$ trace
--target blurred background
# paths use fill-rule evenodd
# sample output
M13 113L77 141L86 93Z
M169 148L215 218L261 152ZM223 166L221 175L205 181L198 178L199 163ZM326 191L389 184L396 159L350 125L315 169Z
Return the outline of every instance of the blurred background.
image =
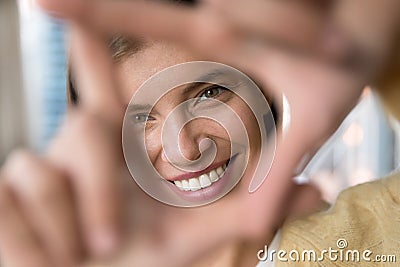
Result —
M44 149L54 133L61 120L66 108L65 98L66 94L65 85L66 59L65 55L63 27L60 22L50 18L42 13L29 1L0 0L0 112L0 163L14 146L22 146L26 145L40 152Z
M64 28L61 22L44 15L28 1L0 0L0 164L4 161L7 155L14 147L27 146L39 152L43 151L62 120L66 107L66 61L64 41ZM339 191L349 186L368 181L388 174L399 167L400 135L400 128L398 123L386 115L377 96L372 93L370 88L366 88L358 106L351 112L337 132L317 154L297 180L301 182L311 180L320 187L326 200L333 201Z

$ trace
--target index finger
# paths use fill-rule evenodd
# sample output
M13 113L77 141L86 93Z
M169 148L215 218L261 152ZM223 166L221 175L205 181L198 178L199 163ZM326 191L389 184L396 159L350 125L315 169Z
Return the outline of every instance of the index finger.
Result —
M70 33L71 35L71 63L70 70L75 84L78 87L73 89L79 94L79 105L81 109L96 115L114 124L115 120L121 120L123 115L123 106L114 80L113 71L112 60L106 44L106 40L95 34L89 29L85 29L82 25L72 24Z
M83 22L106 34L119 33L128 36L143 36L158 39L165 39L182 43L195 50L218 59L223 55L227 59L238 52L241 48L240 42L249 38L262 40L304 49L315 47L315 40L319 41L325 25L327 8L321 8L322 4L316 4L316 1L293 1L281 3L281 1L248 1L236 0L232 2L222 0L190 1L198 4L194 9L181 5L181 1L175 1L178 5L171 5L174 1L157 2L153 1L106 1L102 0L88 1L75 0L71 1L62 1L36 0L42 7L49 12L71 20ZM238 44L231 44L234 39Z
M69 113L61 133L54 141L48 152L50 160L60 168L66 172L71 182L76 198L79 220L82 226L82 234L90 252L97 256L104 257L115 251L120 241L121 210L120 187L122 161L121 138L121 129L124 110L114 81L112 61L105 41L88 29L74 23L71 27L71 64L76 83L79 96L79 105Z

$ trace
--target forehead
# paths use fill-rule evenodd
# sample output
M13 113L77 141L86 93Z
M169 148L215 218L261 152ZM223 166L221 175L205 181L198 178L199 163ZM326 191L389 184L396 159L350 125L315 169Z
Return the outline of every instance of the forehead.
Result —
M119 88L121 94L124 102L129 103L130 99L143 82L156 73L168 67L181 63L198 60L202 59L195 54L179 46L172 44L159 42L161 43L153 43L147 46L138 52L118 63L116 67L116 75Z

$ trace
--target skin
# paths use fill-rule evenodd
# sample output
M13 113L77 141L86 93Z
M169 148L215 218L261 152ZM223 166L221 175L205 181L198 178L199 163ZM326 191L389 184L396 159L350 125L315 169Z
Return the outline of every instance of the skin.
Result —
M129 103L132 96L144 81L154 74L166 68L180 63L200 60L200 57L178 46L166 43L159 42L146 47L141 51L118 63L116 67L116 74L124 103ZM164 178L171 179L184 173L173 166L168 161L164 155L161 143L161 133L162 125L168 115L178 104L203 94L209 85L202 85L185 94L183 93L184 85L173 90L161 98L157 103L151 112L150 117L146 124L146 146L147 152L153 165ZM212 163L226 162L230 156L230 148L231 144L227 133L222 126L212 120L202 119L197 119L187 124L182 130L180 134L180 145L181 151L187 159L194 160L198 158L200 154L198 149L199 143L203 138L208 137L215 141L217 148L217 156ZM250 141L250 151L249 162L253 163L257 162L260 146L260 138L258 129L258 125L250 109L242 99L233 93L227 90L222 90L213 99L219 100L230 106L239 116L247 130ZM251 178L254 165L250 167L245 174L243 179L248 183ZM180 153L178 148L173 148L177 151L172 151L172 153Z
M19 152L10 157L0 174L4 178L0 186L0 257L9 265L26 267L26 261L32 266L54 266L50 259L61 263L80 262L81 250L92 256L87 258L94 259L120 251L113 263L127 262L139 265L147 260L148 266L159 265L182 266L224 242L239 237L247 240L270 239L265 233L279 225L286 210L297 200L309 195L290 183L294 170L306 154L312 154L335 130L347 113L355 104L363 86L377 79L390 56L391 46L398 30L398 1L334 1L332 23L341 29L333 35L340 43L330 42L332 34L321 42L317 25L326 26L317 18L326 18L318 13L299 11L296 16L284 10L291 5L265 8L265 12L275 12L277 7L281 7L278 20L266 20L259 1L253 1L250 9L252 23L240 16L242 8L235 9L240 3L229 5L228 14L220 13L228 7L221 1L207 1L209 8L189 11L157 4L146 5L135 1L54 1L40 0L40 4L50 13L69 19L75 29L80 50L75 58L79 86L82 90L82 105L71 113L60 134L43 160L27 152ZM292 107L292 125L285 139L279 141L275 162L265 185L252 195L239 194L222 208L191 215L160 207L137 191L135 195L137 201L128 203L136 210L145 207L150 214L156 206L164 215L163 225L173 225L152 243L154 228L146 229L146 223L130 225L148 236L141 239L139 232L127 234L134 241L121 244L118 234L121 202L117 179L111 179L120 168L116 161L108 161L114 156L118 158L119 125L122 115L120 96L112 89L117 87L110 59L105 51L103 40L88 29L97 29L100 34L124 33L180 42L206 56L245 69L274 92L285 93ZM243 34L254 28L261 40L273 38L303 51L322 52L323 57L345 61L357 48L364 52L370 64L354 64L349 68L341 69L307 56L293 55L287 48L277 49L262 45L255 49L245 49L248 35ZM285 14L296 20L296 32L306 31L306 42L302 39L288 40L290 29L280 27L286 19ZM50 195L57 200L35 219L25 212L35 205L44 208ZM208 230L207 240L201 232L189 231L193 228ZM65 183L73 189L74 195L65 191ZM143 222L157 223L156 216ZM67 210L62 203L75 203ZM196 248L183 245L195 242ZM271 26L260 30L257 25ZM47 225L46 231L41 230L40 225ZM314 125L313 131L309 131L308 125ZM71 218L72 223L66 223L65 218ZM228 225L223 223L228 219L232 222ZM36 177L27 181L24 177ZM23 208L22 203L27 203L27 208ZM154 257L155 248L159 257ZM60 210L64 211L62 215L56 213ZM45 215L53 219L46 221ZM353 36L352 41L345 36ZM214 227L204 227L205 223ZM26 191L19 188L31 188Z
M225 232L223 240L210 246L208 237L221 236L220 229L226 220L226 213L237 213L237 201L245 201L249 196L246 183L218 202L198 209L180 209L167 206L152 199L137 187L125 169L120 148L120 132L124 108L132 93L134 84L125 77L139 77L142 81L158 70L151 64L146 65L141 61L139 73L147 73L141 76L125 75L130 63L136 63L133 58L118 66L113 65L103 45L92 35L83 28L76 27L72 39L72 61L77 71L77 80L80 91L80 104L76 109L71 108L63 126L43 158L26 151L17 152L10 156L1 173L2 179L0 187L3 192L1 202L0 256L6 266L69 266L83 265L89 266L106 263L110 266L187 266L195 262L199 264L235 264L239 266L254 265L257 260L254 253L273 237L277 224L272 225L267 232L249 240L236 233L235 226L231 232ZM160 68L190 59L176 53L176 48L158 50L156 58L150 55L161 48L156 46L137 55L148 53L148 60L161 59L164 54L168 60L179 57L179 61L162 60ZM315 192L306 188L299 193L296 204L307 198ZM283 213L276 213L275 221L279 221ZM24 250L24 257L20 257L20 248ZM158 258L151 255L158 250ZM117 73L115 80L111 73ZM303 210L294 206L293 210ZM120 225L115 229L114 224Z
M116 77L123 103L128 104L132 96L144 81L156 73L166 68L180 63L201 60L201 57L179 46L164 42L157 42L148 45L142 50L116 64ZM161 98L155 105L150 114L150 118L146 123L146 149L151 161L156 169L164 178L169 179L185 173L173 166L164 156L161 141L161 126L168 114L179 104L186 100L202 94L208 85L203 85L183 95L184 86L178 87ZM199 157L198 142L206 136L212 139L217 145L217 155L213 162L227 161L230 155L230 142L226 132L218 123L205 119L197 119L184 127L180 135L179 143L181 150L176 149L176 153L181 153L190 160L194 160ZM245 185L250 181L255 165L250 163L257 162L259 153L260 143L258 126L251 111L241 99L229 91L224 91L214 98L226 103L237 113L247 129L250 140L250 147L249 166L243 175L242 180L232 194L237 194L236 190L246 191ZM248 266L255 265L257 261L255 254L262 243L234 242L226 245L198 261L194 266ZM269 235L273 234L276 229L271 229ZM223 209L223 202L218 209Z
M162 49L156 45L138 54L137 59L142 64L136 64L134 57L118 66L113 65L103 45L92 35L83 28L77 27L74 31L72 60L77 72L77 79L81 100L78 108L71 108L63 126L43 158L25 150L12 154L2 169L0 189L3 193L1 200L0 256L6 266L60 266L74 266L78 264L89 266L106 263L110 266L187 266L191 264L234 264L238 266L254 265L257 261L254 253L272 238L278 224L271 225L266 232L249 239L236 232L235 220L230 224L232 231L220 232L220 227L225 227L226 213L237 214L238 201L248 201L247 183L243 183L227 196L211 205L196 209L180 209L167 206L152 199L137 187L125 169L120 148L120 131L124 109L133 92L136 79L144 80L160 68L194 58L180 55L176 48ZM293 211L305 211L319 194L305 187L299 189ZM140 67L138 72L147 75L126 75L127 68L131 70L133 65ZM210 237L221 237L221 233L226 237L210 246ZM147 59L151 62L145 67L141 57L149 52ZM277 223L285 213L277 212L274 219ZM153 59L160 60L165 54L166 58L153 65ZM24 250L24 257L20 257L20 248ZM158 257L153 256L154 251L158 251ZM111 73L117 73L115 80ZM109 88L121 88L116 91ZM241 104L237 102L238 111ZM115 229L114 224L120 225Z

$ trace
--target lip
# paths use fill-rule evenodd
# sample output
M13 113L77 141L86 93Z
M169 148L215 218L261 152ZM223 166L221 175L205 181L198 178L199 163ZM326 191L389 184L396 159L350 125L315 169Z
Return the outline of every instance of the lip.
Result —
M194 172L190 172L183 174L171 178L167 178L165 179L172 182L174 181L189 180L187 179L198 177L203 174L209 173L212 170L217 169L217 168L229 163L230 159L229 159L215 163L211 165L205 169L201 171Z

